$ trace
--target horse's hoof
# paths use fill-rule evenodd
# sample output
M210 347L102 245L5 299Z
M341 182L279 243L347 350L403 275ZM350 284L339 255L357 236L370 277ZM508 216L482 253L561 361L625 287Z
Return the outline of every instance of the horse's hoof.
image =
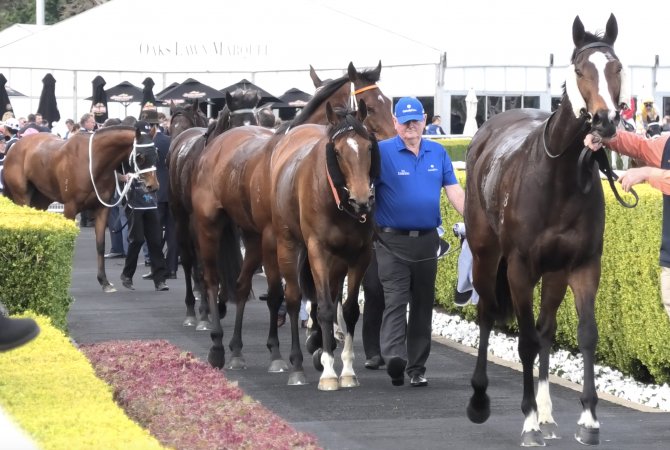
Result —
M197 318L196 320L195 316L187 316L184 320L182 324L185 327L192 327L196 326L197 322Z
M299 372L294 372L289 375L288 383L286 383L290 386L303 385L307 385L308 383L306 379L305 375L303 371L297 371Z
M337 378L320 378L318 386L318 390L325 391L336 391L339 389L339 385L338 380Z
M318 350L314 352L312 356L314 368L318 371L321 372L325 369L324 368L321 362L321 356L323 352L322 349L318 349Z
M211 322L207 321L199 321L196 327L196 331L210 331L213 329L212 326Z
M117 292L117 289L110 283L109 283L102 286L102 289L104 293L112 293Z
M575 435L575 439L580 443L586 445L599 445L599 428L589 428L582 425L578 425L577 433L576 431Z
M487 394L484 394L483 397L474 395L471 397L467 407L467 415L469 419L472 423L480 424L484 423L489 418L490 414L490 400Z
M305 345L306 350L309 354L313 354L320 348L322 344L319 338L318 340L316 336L317 332L312 332L308 337L306 340Z
M245 361L243 357L232 357L227 367L227 369L234 370L242 370L247 369L247 367Z
M212 367L220 369L224 368L225 360L225 351L222 347L221 349L211 348L208 355L208 361Z
M340 376L339 383L339 387L342 388L348 388L359 387L360 385L359 381L355 375L348 375L344 376Z
M281 359L277 359L279 360L273 360L270 365L268 369L268 372L273 373L280 373L285 372L289 370L288 365L286 362Z
M542 435L544 439L560 439L560 436L558 434L558 425L554 422L549 423L540 423L540 428Z
M542 447L546 445L544 440L542 436L542 432L538 430L527 431L522 433L521 438L521 447L533 447L542 446Z

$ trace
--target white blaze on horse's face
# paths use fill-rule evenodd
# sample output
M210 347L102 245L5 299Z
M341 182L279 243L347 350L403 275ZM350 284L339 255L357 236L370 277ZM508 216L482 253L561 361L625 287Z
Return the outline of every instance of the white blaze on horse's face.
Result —
M607 64L612 60L612 58L602 53L596 52L589 56L589 60L596 68L598 75L598 90L608 109L608 118L613 121L616 116L617 107L615 106L610 94L610 91L605 72Z
M594 66L596 73L593 77L596 80L598 88L598 93L607 107L609 120L613 120L616 116L617 108L612 99L606 75L606 68L608 63L615 60L609 55L599 52L594 52L588 57L588 61ZM577 70L574 63L567 68L565 89L576 119L580 117L583 111L589 111L585 100L579 89L577 77ZM619 99L619 102L626 101L625 99ZM625 80L620 80L621 83L628 82Z
M354 138L350 137L346 140L348 146L359 156L359 148L358 143Z

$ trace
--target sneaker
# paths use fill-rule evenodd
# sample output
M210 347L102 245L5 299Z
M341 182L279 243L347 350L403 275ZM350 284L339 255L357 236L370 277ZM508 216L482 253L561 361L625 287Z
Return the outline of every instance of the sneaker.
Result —
M428 385L428 381L427 380L424 376L419 374L420 375L415 375L411 376L410 381L411 386L416 387L424 387Z
M104 255L104 258L107 259L122 258L126 256L122 253L118 252L111 252Z
M165 282L160 282L155 285L155 290L158 291L168 291L169 289L169 288Z
M146 280L153 280L154 277L152 272L145 273L147 274L142 275L142 278Z
M134 290L135 289L133 285L132 278L126 276L122 274L121 274L120 278L124 287L130 290Z
M378 370L379 369L385 365L383 358L379 355L376 355L366 360L364 365L366 369L374 370Z

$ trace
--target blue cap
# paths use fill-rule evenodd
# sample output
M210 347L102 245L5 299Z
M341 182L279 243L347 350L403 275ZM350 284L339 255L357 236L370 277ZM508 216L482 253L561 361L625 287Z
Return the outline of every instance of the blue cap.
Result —
M414 97L404 97L399 99L395 107L395 116L399 123L405 123L413 120L420 121L424 121L424 109L420 101Z

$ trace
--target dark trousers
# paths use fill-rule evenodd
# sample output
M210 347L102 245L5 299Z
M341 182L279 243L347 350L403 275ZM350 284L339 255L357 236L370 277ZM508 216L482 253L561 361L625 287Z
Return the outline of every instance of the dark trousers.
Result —
M122 274L127 277L132 278L136 270L138 257L143 244L146 240L150 255L152 272L154 275L153 280L156 285L165 281L166 277L166 263L162 252L161 243L162 236L157 209L132 209L126 206L126 216L128 220L128 250Z
M168 202L158 202L158 211L160 223L164 234L163 235L162 245L167 247L166 254L167 272L176 272L178 264L178 246L176 236L176 231L175 222Z
M382 356L387 363L391 357L399 357L407 361L406 372L411 376L425 373L425 364L428 358L431 346L432 314L435 295L435 283L437 271L436 253L439 243L437 230L418 237L414 237L384 233L380 235L391 251L379 244L376 251L379 278L383 286L385 303L381 329L381 346ZM409 303L409 317L407 320L407 307Z
M366 357L368 359L381 354L380 341L380 332L384 307L385 305L383 287L379 279L378 270L378 265L374 251L372 258L362 281L364 296L364 307L362 331L363 346Z

